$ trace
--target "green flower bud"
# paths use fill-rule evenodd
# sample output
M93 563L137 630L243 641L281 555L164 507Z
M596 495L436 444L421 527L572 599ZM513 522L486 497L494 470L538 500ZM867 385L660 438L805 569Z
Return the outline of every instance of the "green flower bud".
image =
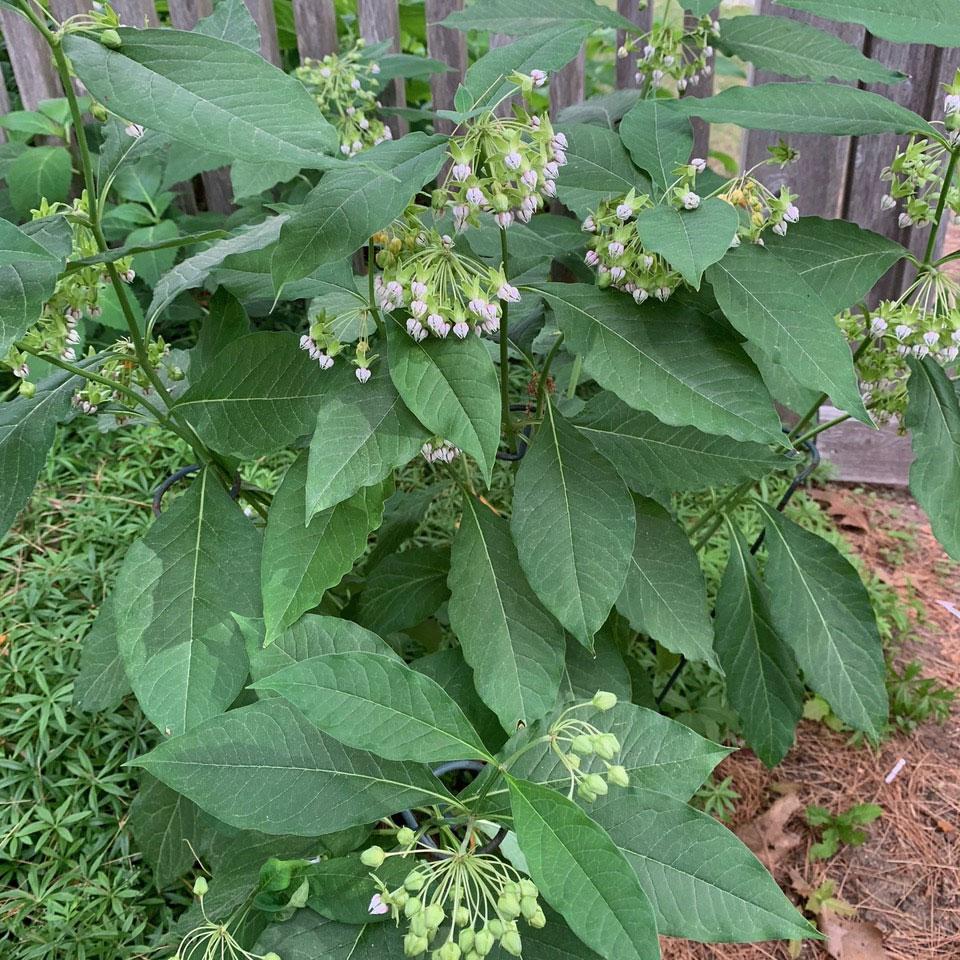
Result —
M497 902L497 907L501 915L506 918L512 920L517 918L521 913L521 903L514 894L502 893Z
M592 790L590 788L586 781L581 781L577 790L578 795L586 802L594 802L597 798L597 794Z
M528 919L528 924L535 929L542 929L546 924L546 918L542 908L538 907L534 916Z
M185 377L184 371L178 366L174 365L167 368L168 375L171 380L177 382L182 381Z
M571 749L578 754L589 755L593 753L595 748L593 737L585 734L581 734L574 737L571 743Z
M381 847L374 845L363 851L360 858L363 864L374 869L379 868L383 863L385 859L385 853Z
M608 786L606 781L598 774L588 774L584 782L591 792L598 796L605 796L608 792Z
M423 889L425 882L425 878L423 874L414 869L406 878L404 882L405 888L412 893L416 893Z
M501 940L500 944L502 949L509 954L516 957L520 956L522 952L522 943L519 933L511 930L506 932Z
M473 950L475 942L475 931L471 928L466 928L461 931L458 938L458 942L462 952L468 954Z
M397 834L397 840L400 845L406 847L412 845L417 837L415 833L410 827L402 827Z
M474 943L474 949L482 958L491 952L496 942L493 933L488 929L489 925L476 933Z
M389 902L385 897L383 901L402 909L406 903L410 898L410 896L405 889L402 887L389 894Z
M412 933L407 933L404 938L404 954L408 957L415 957L425 953L428 948L429 944L426 937L418 936Z
M598 285L601 289L605 289L611 285L613 278L609 272L605 272L598 275L597 280Z
M437 960L460 960L461 954L461 947L452 941L447 941L437 952Z
M281 960L281 957L273 951L271 951L262 956L261 960Z
M518 885L521 897L529 897L536 898L539 896L539 892L538 888L534 882L526 877L520 880Z
M520 902L521 913L528 922L536 913L536 911L540 909L536 898L528 896L524 896Z
M109 115L106 109L102 104L94 102L90 108L91 115L99 122L104 122L108 119Z
M309 894L309 884L308 880L304 879L290 898L288 906L293 908L300 909L306 906L307 901Z
M607 778L608 782L616 786L625 787L629 786L630 782L629 774L622 765L613 765L607 771Z
M433 902L426 907L425 912L425 917L428 927L435 929L439 928L446 916L444 909L439 903Z
M602 711L606 711L611 709L617 704L618 699L615 693L604 691L597 691L592 699L592 703L595 708Z
M464 906L458 906L454 914L454 920L457 926L462 927L466 927L470 922L471 918L470 911Z
M423 912L421 910L413 919L410 923L409 928L410 932L420 937L427 938L430 931L427 925Z
M111 49L117 49L121 47L121 38L117 31L113 29L105 29L100 35L100 40L103 45Z
M36 384L28 380L21 380L18 391L20 395L28 399L34 397L36 393Z
M407 919L410 919L418 915L421 911L423 907L422 901L417 897L410 897L404 905L404 914Z
M195 881L193 887L193 892L195 896L202 898L208 893L208 883L204 877L200 876Z
M493 936L498 939L502 936L506 928L505 924L499 918L494 918L487 923L486 927Z
M606 760L611 760L619 754L620 744L617 738L611 734L598 734L593 738L594 742L594 749L597 755Z

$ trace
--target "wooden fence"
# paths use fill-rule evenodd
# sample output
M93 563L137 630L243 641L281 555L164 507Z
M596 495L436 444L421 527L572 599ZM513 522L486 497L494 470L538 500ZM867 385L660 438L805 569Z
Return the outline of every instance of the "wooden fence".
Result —
M919 253L926 239L924 232L899 230L895 217L880 210L879 201L885 190L880 175L901 138L891 135L864 137L790 136L790 142L800 150L801 161L782 172L774 167L763 168L760 174L774 190L784 181L797 193L803 214L845 218L888 236ZM960 63L960 50L914 45L900 45L874 38L860 26L835 24L774 4L773 0L756 0L757 11L809 21L853 44L869 56L909 76L898 86L866 86L928 118L942 119L942 83L951 81ZM63 95L44 43L32 26L14 12L0 7L0 26L24 109L34 109L39 101ZM468 64L464 34L438 25L451 11L462 8L464 0L425 0L428 55L447 63L453 70L430 77L435 108L452 110L454 94ZM333 0L292 0L299 57L319 58L339 48ZM359 34L372 43L391 39L396 50L400 31L397 0L357 0ZM845 464L842 451L833 450L841 478L901 482L906 476L905 454L893 443L892 461L883 465L882 475L872 476L867 456L860 454ZM551 79L551 111L555 114L584 97L584 53ZM279 66L281 55L272 0L244 0L261 31L261 55ZM169 0L170 19L176 28L189 29L212 11L212 0ZM112 0L123 22L131 26L158 25L154 0ZM230 182L224 170L202 174L206 206L215 210L230 210ZM767 156L766 149L779 135L747 130L742 141L743 164L749 167ZM651 9L639 10L637 0L617 0L617 10L643 30L650 26ZM901 289L908 267L904 263L894 268L877 288L876 296L885 296ZM631 57L616 62L616 86L625 89L634 85L635 60ZM50 0L54 13L62 18L89 8L88 0ZM402 79L383 95L384 101L401 107L405 103ZM696 154L705 155L708 148L706 126L696 121ZM712 83L700 83L690 95L707 96L713 92ZM8 96L0 83L0 114L9 111ZM748 82L783 79L758 71ZM396 116L389 121L399 135L404 130L404 121ZM493 36L491 43L509 42L509 37ZM864 439L854 433L858 450Z

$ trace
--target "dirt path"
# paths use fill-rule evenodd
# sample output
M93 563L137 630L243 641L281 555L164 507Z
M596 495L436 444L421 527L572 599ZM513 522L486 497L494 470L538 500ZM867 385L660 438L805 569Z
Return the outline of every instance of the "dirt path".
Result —
M960 712L956 709L947 725L925 724L912 734L893 737L876 752L847 743L847 737L813 721L802 721L794 749L775 771L767 771L747 749L723 762L718 776L730 776L739 795L733 826L747 842L767 846L762 855L785 890L801 905L825 880L836 883L834 895L857 910L850 920L833 919L835 935L824 945L806 941L796 954L785 944L729 945L694 945L663 939L664 960L788 960L792 957L844 960L953 960L960 957ZM865 494L833 485L818 496L871 568L917 608L899 662L922 661L925 674L960 688L960 565L952 563L934 540L922 512L907 495L898 493ZM813 803L838 813L860 802L881 804L885 813L870 829L870 839L860 848L847 848L827 862L808 863L807 851L816 838L803 821L803 808ZM890 784L884 781L901 758L907 763ZM822 929L830 923L829 915L821 919Z

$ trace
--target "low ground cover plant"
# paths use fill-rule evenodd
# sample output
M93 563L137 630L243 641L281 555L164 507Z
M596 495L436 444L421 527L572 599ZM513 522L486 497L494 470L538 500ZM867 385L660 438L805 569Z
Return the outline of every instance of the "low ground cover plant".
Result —
M388 136L376 91L398 62L364 47L286 74L260 59L256 31L240 0L225 0L193 32L122 27L109 6L59 23L29 0L12 5L44 35L67 94L59 128L72 127L81 191L40 201L0 227L0 355L10 381L0 413L0 521L8 528L29 496L61 421L88 416L110 431L148 422L179 440L189 455L155 490L152 526L128 549L84 647L77 696L110 707L131 692L153 728L130 821L161 885L194 870L195 903L179 921L177 957L391 957L657 957L659 933L705 941L797 940L817 934L737 837L689 802L729 750L655 709L662 699L629 653L639 640L720 674L743 738L768 766L785 756L810 689L846 727L874 741L886 730L889 710L883 647L869 595L856 570L832 543L792 521L764 491L795 485L811 467L816 435L842 420L902 417L915 449L911 486L948 554L960 555L960 408L953 378L960 340L955 286L933 241L944 216L956 210L960 80L943 91L944 120L932 123L887 99L824 77L875 80L878 66L815 28L762 16L717 23L692 1L693 26L659 21L648 36L591 0L526 5L480 0L448 18L451 29L503 32L517 39L476 59L449 110L415 117L450 121L453 132ZM931 238L923 258L851 223L801 216L802 197L766 188L753 170L723 178L692 152L692 117L792 133L912 135L891 161L885 209ZM640 51L637 94L616 119L552 121L543 104L545 86L599 27L627 30L623 54ZM811 80L735 89L701 100L675 97L706 74L715 45L763 65L767 55ZM238 210L227 218L178 211L175 186L193 173L229 164ZM902 41L950 43L950 27L933 12L904 20L856 3L843 15ZM903 258L917 273L899 299L868 306L873 283ZM697 555L724 529L729 557L712 599ZM439 501L451 505L429 540L398 550ZM704 505L685 527L676 521L677 497L696 493ZM813 422L826 398L846 413L826 425ZM413 460L430 478L416 490L402 485ZM791 5L839 17L834 4L795 0ZM781 141L769 162L796 163L796 150ZM789 61L801 39L819 58ZM798 414L784 429L775 400ZM743 511L763 525L749 540ZM255 470L267 458L282 480Z

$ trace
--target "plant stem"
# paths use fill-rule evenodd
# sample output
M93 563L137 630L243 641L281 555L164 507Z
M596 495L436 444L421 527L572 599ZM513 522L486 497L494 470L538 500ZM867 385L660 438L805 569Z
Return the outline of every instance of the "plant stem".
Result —
M502 429L508 443L511 447L515 446L515 429L510 410L509 383L509 304L506 300L502 302L499 334L501 413ZM500 227L501 266L504 278L507 278L509 269L509 255L506 228Z
M947 199L950 186L960 155L960 145L952 150L944 176L943 186L939 198L926 248L922 265L927 267L931 264L939 230Z
M796 439L795 443L798 445L810 440L821 433L849 419L852 415L845 413L830 420L820 424Z
M737 501L754 486L755 480L744 481L703 514L698 520L687 532L688 538L692 537L707 525L711 519L723 513L725 509L735 501Z
M561 332L550 349L545 359L543 367L539 375L537 387L536 410L535 416L539 419L542 415L543 405L546 393L552 362L564 338L564 336Z
M384 322L376 303L375 290L375 274L374 245L371 237L367 247L368 300L368 308L375 321L378 333L383 341L383 349L386 349L386 331Z
M568 399L573 399L576 393L576 389L578 384L582 367L582 354L576 354L573 362L565 396Z

